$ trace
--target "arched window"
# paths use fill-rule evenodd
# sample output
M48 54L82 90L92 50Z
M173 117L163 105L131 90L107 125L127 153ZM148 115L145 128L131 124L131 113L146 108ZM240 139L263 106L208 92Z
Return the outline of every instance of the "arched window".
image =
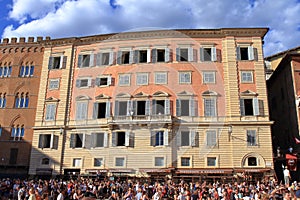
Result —
M0 108L5 108L6 104L6 93L0 93Z
M49 165L50 163L50 159L48 158L43 158L41 164L44 165Z
M23 138L25 134L25 130L24 125L15 125L15 126L13 125L11 129L11 138L14 140L21 140L21 138Z
M15 108L28 108L29 104L29 93L26 93L26 95L23 91L21 94L17 93L15 97Z

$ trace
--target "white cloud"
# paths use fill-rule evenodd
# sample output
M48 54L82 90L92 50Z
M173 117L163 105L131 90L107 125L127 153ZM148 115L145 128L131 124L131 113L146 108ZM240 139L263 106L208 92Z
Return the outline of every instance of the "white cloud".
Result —
M243 0L179 0L175 1L155 0L112 0L113 6L110 5L110 0L40 0L36 4L37 0L14 0L10 14L10 18L17 20L22 23L19 27L7 26L3 33L3 37L38 36L50 36L53 38L61 37L82 36L115 32L120 32L143 27L180 28L210 28L233 27L269 27L270 31L265 38L265 55L269 55L292 47L299 46L300 8L300 2L297 0L253 0L249 1ZM33 19L33 21L25 21L29 19Z

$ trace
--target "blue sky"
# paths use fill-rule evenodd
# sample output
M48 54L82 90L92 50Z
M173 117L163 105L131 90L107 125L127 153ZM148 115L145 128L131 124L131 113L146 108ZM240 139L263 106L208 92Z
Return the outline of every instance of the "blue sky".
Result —
M268 56L300 45L300 0L168 0L170 1L162 0L0 0L0 38L39 36L49 36L53 38L72 37L121 32L125 31L148 28L150 27L155 29L198 28L202 29L207 28L244 27L267 27L271 28L265 38L264 53Z

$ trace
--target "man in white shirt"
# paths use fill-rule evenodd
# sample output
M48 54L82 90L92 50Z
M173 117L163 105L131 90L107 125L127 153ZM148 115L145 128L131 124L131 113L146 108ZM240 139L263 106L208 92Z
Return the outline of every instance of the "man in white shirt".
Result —
M286 168L288 167L286 165L285 168L283 172L284 176L284 181L286 186L289 187L289 181L291 177L290 175L290 171Z

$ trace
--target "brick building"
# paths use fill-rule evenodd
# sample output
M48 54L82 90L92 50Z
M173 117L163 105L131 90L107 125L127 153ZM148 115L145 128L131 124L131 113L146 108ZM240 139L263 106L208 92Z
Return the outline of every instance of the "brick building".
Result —
M28 172L33 132L32 128L34 124L36 109L40 80L40 75L42 66L44 47L39 43L44 39L39 36L35 42L33 37L29 37L25 42L25 38L21 38L17 42L17 38L5 39L0 44L0 175L4 176L27 175Z
M243 172L259 177L264 173L273 170L273 163L270 124L273 124L269 121L262 46L262 40L268 29L264 28L196 30L171 30L136 32L90 36L77 38L56 39L44 42L45 46L41 79L46 81L40 84L29 174L51 175L97 174L107 175L175 177L191 177L200 178L199 174L209 177L233 176Z

